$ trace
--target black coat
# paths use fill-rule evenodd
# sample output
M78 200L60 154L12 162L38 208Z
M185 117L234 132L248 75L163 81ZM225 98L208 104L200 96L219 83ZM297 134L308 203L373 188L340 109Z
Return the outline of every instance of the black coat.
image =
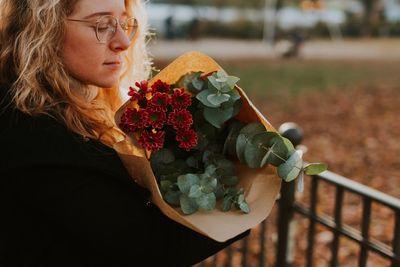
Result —
M218 243L168 219L153 205L148 203L149 192L135 183L125 170L118 156L113 150L94 140L85 141L48 116L30 117L10 108L4 110L4 104L10 101L3 94L0 117L0 267L22 266L20 267L105 266L115 267L124 266L130 267L137 266L149 267L156 266L168 266L175 267L192 265L219 251L234 241L245 236L247 232L225 243Z

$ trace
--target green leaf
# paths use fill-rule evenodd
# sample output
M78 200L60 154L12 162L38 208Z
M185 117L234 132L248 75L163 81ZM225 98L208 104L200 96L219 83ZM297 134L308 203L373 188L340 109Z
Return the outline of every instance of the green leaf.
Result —
M223 110L224 109L219 109L207 107L205 107L204 110L204 118L211 124L217 128L222 128L223 124L231 118L234 110L231 108Z
M180 191L176 191L170 190L165 193L164 198L166 201L167 202L172 205L177 206L180 204L180 197L182 193Z
M202 178L200 183L202 192L207 193L215 192L215 191L217 188L217 184L218 182L216 178L211 176L204 175Z
M233 202L231 197L228 196L224 197L223 202L223 204L222 211L226 212L230 210L231 210L231 209Z
M187 165L190 167L195 168L199 168L199 163L198 159L194 158L196 157L191 156L187 158L186 161Z
M188 173L190 174L180 175L177 179L177 181L179 189L182 193L189 193L191 187L196 184L199 184L200 180L198 176L194 174L192 174Z
M253 136L250 141L246 144L244 152L244 156L245 162L250 168L260 168L265 164L266 160L272 152L272 149L267 150L270 140L279 134L272 132L262 132Z
M202 86L198 87L198 83L201 82L203 82L200 77L202 73L200 72L193 72L183 76L176 84L175 87L181 87L189 89L190 92L194 93L198 93L202 88Z
M272 152L269 156L267 160L267 162L273 165L274 166L278 166L284 162L288 157L292 153L293 153L294 148L291 142L287 139L279 135L275 136L277 137L272 138L269 144L271 148Z
M231 95L231 99L232 101L236 101L240 99L241 99L241 97L238 90L235 89L229 92L230 97Z
M224 196L224 187L220 184L222 183L218 183L217 186L217 188L215 192L216 198L219 199Z
M171 181L167 180L164 180L160 182L160 189L162 193L163 191L163 193L168 191L170 190L173 183Z
M219 104L217 105L215 105L210 102L209 103L208 96L215 93L207 89L202 91L198 94L197 93L196 97L204 106L212 108L216 108L220 106Z
M305 174L310 175L316 175L322 172L327 170L328 168L328 166L326 164L322 163L309 163L311 164L307 164L304 169L305 169Z
M228 76L227 84L228 84L230 88L234 88L237 83L240 79L240 78L233 76Z
M211 210L215 208L216 202L216 198L214 193L207 193L209 194L204 194L200 196L201 197L195 199L196 202L199 207L207 210Z
M236 154L238 159L243 163L245 162L244 154L246 145L250 141L253 136L257 134L265 131L265 126L262 124L258 122L254 122L254 123L247 124L246 126L242 128L237 138L236 145Z
M222 77L216 77L214 73L213 75L209 76L208 79L208 80L212 87L213 87L217 90L220 91L222 87L222 86L225 81L222 80Z
M192 84L194 88L198 91L201 91L205 83L200 77L201 75L201 73L198 73L194 78L193 76Z
M302 172L303 162L302 158L303 152L300 150L295 150L286 162L278 166L278 176L280 177L287 182L289 182L293 180L298 177L298 176L301 170Z
M230 97L230 95L228 94L211 94L207 96L207 100L210 101L208 102L217 107L218 107L223 103L229 101Z
M189 195L187 195L191 198L197 198L201 196L202 194L202 193L200 185L194 184L196 185L194 185L190 188Z
M236 176L226 176L228 177L224 177L221 179L221 183L222 183L227 186L236 186L238 182L238 177Z
M211 164L210 164L206 167L205 172L205 174L209 175L209 176L214 174L216 170L217 169L215 165Z
M185 194L182 194L180 197L180 206L184 214L188 214L186 215L192 214L197 211L199 207L196 200L192 198L191 198Z
M244 202L240 202L239 205L240 210L241 210L245 213L247 214L250 213L250 209L246 201L242 201Z
M160 164L168 164L173 162L174 160L175 162L175 157L172 151L168 149L164 148L163 148L160 150L152 153L151 156L150 161L151 159L151 164L157 165Z
M235 120L229 125L229 132L224 144L223 153L224 155L228 155L232 157L236 157L236 141L240 131L244 126L245 124L239 121Z

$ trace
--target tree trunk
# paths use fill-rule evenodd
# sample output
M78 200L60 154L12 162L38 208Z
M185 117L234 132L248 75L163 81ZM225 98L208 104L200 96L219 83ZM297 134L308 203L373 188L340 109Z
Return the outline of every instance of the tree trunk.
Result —
M383 12L384 5L382 0L363 0L364 8L365 8L364 17L363 22L364 20L364 27L362 31L363 36L370 37L378 34L379 33L379 29L384 21L384 17Z

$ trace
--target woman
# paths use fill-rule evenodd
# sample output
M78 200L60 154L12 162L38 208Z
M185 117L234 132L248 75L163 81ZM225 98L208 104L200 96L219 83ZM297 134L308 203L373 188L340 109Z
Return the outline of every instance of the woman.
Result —
M146 78L149 72L149 65L145 51L146 23L142 5L139 0L36 0L0 0L0 91L1 95L0 136L0 205L1 215L0 240L0 266L188 266L202 260L247 234L245 233L225 243L218 243L170 220L148 201L149 195L148 191L136 184L125 170L112 146L122 136L113 123L113 113L121 103L117 89L123 73L132 74L135 81Z

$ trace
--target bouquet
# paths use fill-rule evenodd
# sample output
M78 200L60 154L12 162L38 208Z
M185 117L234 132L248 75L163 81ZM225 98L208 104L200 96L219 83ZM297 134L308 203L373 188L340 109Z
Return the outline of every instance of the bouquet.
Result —
M153 202L169 217L217 240L223 241L261 222L268 214L279 191L280 180L291 181L300 176L301 180L303 173L314 174L327 169L323 164L304 164L301 151L295 149L289 140L279 135L250 102L243 91L236 84L240 78L230 76L211 59L204 55L193 52L179 58L150 81L137 82L129 91L130 100L120 109L117 118L120 128L131 137L128 141L117 144L116 148L132 176L138 178L140 183L152 191ZM220 231L225 217L232 217L232 225L229 231ZM250 218L245 218L240 213L253 213Z

